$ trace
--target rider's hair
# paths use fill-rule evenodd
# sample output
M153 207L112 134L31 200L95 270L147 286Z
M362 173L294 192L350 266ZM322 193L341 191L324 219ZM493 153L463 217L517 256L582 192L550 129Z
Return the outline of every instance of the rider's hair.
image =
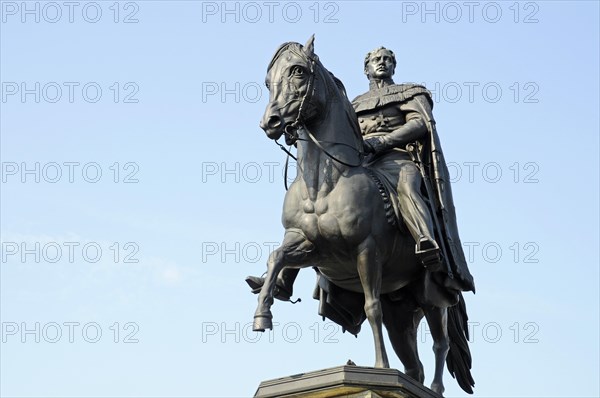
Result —
M390 53L394 67L395 69L397 62L396 64L396 59L395 55L393 51L382 46L379 47L367 53L364 60L364 67L365 73L367 70L367 65L372 55L382 50L384 50Z

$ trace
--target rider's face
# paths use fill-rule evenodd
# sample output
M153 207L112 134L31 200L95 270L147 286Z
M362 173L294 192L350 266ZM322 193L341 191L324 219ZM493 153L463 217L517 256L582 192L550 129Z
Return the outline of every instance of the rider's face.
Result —
M394 73L395 69L392 56L390 52L386 50L380 50L375 53L371 55L367 64L366 72L369 79L375 78L376 79L382 79L391 78Z

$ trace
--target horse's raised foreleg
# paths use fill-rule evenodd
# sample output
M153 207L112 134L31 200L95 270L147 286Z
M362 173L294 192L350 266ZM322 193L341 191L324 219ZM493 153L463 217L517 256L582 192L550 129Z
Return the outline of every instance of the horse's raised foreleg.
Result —
M258 297L258 305L254 317L253 330L263 332L267 329L272 329L272 315L270 309L274 300L274 290L276 286L276 279L281 270L287 265L297 265L305 262L314 249L314 245L305 238L304 234L295 230L287 230L282 245L270 254L267 264L267 272L264 283Z
M376 257L376 246L375 241L371 236L359 245L357 260L357 267L364 293L365 299L365 304L364 308L372 330L375 344L376 360L375 367L384 368L388 368L389 364L383 338L382 317L382 308L380 300L380 295L382 272L382 268L380 260Z
M432 390L440 394L444 393L443 377L444 367L449 349L449 339L447 327L447 308L441 308L433 307L424 311L434 341L433 348L435 356L435 372L433 381L431 387Z
M263 332L267 329L272 329L272 315L270 309L273 303L273 299L276 277L284 266L284 255L281 247L273 251L270 255L267 264L267 273L264 284L259 294L258 301L258 306L254 316L253 330Z

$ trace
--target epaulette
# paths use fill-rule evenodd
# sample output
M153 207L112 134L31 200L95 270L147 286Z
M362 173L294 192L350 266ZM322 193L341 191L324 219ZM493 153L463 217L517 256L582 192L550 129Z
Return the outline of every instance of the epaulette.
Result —
M432 105L431 93L422 85L410 83L404 84L394 84L371 90L363 94L356 97L352 102L353 107L357 113L365 111L369 111L393 103L401 103L409 100L418 95L425 95L430 103Z

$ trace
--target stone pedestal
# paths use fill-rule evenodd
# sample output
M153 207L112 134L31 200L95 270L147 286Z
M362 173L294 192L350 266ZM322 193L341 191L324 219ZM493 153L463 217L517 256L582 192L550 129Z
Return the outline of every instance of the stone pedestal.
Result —
M387 369L352 366L341 366L332 368L289 376L261 382L254 396L256 398L323 398L338 397L357 398L440 398L441 396L395 369Z

